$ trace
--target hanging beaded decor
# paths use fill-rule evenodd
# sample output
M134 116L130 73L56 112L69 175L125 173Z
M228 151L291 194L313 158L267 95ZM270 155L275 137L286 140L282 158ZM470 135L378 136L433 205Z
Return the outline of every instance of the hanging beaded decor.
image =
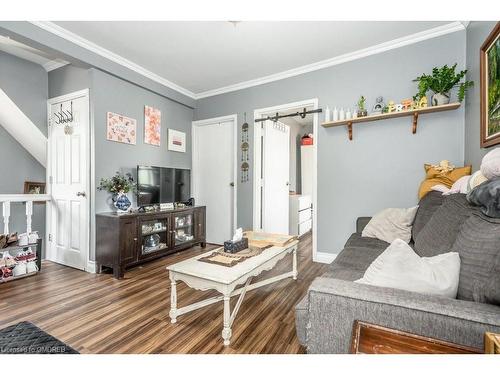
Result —
M246 120L246 111L244 117L245 121L242 126L241 139L241 183L248 182L249 178L249 134L248 135L249 130L249 126Z

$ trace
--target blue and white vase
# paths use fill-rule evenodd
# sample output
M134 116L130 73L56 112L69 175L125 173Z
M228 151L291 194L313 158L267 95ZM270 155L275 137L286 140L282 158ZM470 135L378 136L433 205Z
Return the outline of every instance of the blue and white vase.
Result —
M114 205L117 210L118 213L124 213L128 212L131 205L131 202L127 196L124 192L119 192L113 197Z

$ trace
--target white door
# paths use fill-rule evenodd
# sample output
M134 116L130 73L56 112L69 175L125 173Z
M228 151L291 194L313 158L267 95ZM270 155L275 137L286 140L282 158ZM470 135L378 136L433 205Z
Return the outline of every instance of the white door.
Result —
M193 123L193 195L196 205L206 206L206 240L210 243L221 244L232 237L235 225L235 200L236 196L235 175L235 137L236 125L234 120L218 122L200 121Z
M263 129L262 166L263 178L262 201L262 228L264 232L285 234L289 234L289 174L290 152L290 130L289 126L280 122L274 122L267 120L264 124Z
M48 258L58 263L80 269L85 269L88 256L89 242L89 194L88 187L89 133L89 100L87 95L81 95L70 99L62 101L53 100L49 101L50 119L48 145L48 172L49 190L52 196L52 201L49 207L49 245ZM57 115L61 110L61 104L63 111L70 112L72 104L73 121L59 124Z

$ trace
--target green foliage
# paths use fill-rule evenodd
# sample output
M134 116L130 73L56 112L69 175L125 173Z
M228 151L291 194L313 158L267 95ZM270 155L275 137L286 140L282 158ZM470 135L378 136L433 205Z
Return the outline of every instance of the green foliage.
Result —
M463 101L467 89L473 86L473 81L466 81L460 82L465 76L468 70L465 70L455 73L457 64L454 64L452 67L444 66L440 68L433 68L432 75L423 74L415 79L414 82L418 82L418 93L414 96L414 100L424 97L429 90L433 91L435 93L446 94L453 88L459 86L458 95L459 102Z
M101 191L105 190L111 193L116 194L120 192L127 193L130 191L136 191L136 186L133 178L131 174L127 173L124 175L118 172L111 178L107 179L101 178L99 186L97 189Z
M500 131L500 40L497 40L495 44L489 49L488 54L488 123L488 134L494 134Z
M360 111L364 111L365 110L365 106L366 100L364 97L365 96L361 96L359 100L358 101L358 108Z

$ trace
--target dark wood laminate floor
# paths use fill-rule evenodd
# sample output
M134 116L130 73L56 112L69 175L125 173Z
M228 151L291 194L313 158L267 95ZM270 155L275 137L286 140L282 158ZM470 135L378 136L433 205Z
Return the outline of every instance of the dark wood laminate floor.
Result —
M300 242L298 256L298 281L288 279L248 292L233 325L233 333L230 347L224 347L221 339L222 321L222 303L203 308L179 317L176 324L171 324L168 315L170 307L170 284L166 266L209 250L198 247L154 261L128 271L123 280L116 280L109 274L94 275L49 262L44 262L42 272L36 276L0 285L0 328L25 320L32 322L82 353L303 353L304 349L300 345L296 336L294 307L304 294L314 278L325 271L325 265L311 262L311 235L306 235ZM202 292L191 289L181 282L177 285L179 307L216 294L212 292ZM255 281L291 270L291 256L286 256L273 270L261 274ZM236 303L236 298L232 298L232 306Z

